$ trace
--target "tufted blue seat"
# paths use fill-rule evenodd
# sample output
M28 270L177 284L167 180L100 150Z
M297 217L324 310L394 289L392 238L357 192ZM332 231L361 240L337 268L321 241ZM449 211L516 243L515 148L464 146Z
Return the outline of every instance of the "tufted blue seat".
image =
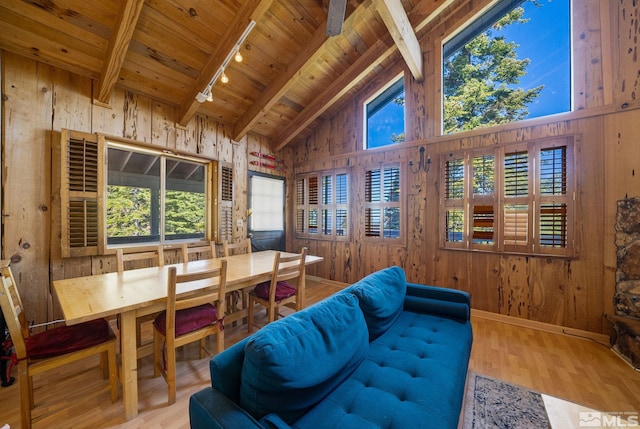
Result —
M472 339L469 295L460 291L406 283L403 271L396 266L371 275L326 300L274 323L217 355L210 362L212 386L195 393L190 399L190 422L192 428L294 428L298 429L345 428L362 429L457 428L461 408Z
M465 323L438 316L403 312L392 327L370 344L368 353L356 371L324 400L291 426L293 428L317 428L320 420L323 427L364 429L371 428L441 428L451 426L446 422L457 422L462 403L462 396L458 392L463 391L467 372L467 361L463 359L451 359L451 353L463 357L470 346L470 341L460 341L468 336L468 327Z

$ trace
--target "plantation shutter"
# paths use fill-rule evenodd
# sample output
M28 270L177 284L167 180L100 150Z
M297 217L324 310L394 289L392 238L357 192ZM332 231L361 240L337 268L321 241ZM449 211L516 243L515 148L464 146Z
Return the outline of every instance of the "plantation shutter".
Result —
M295 226L295 230L297 234L305 234L306 204L306 179L303 177L296 179L296 203Z
M334 211L333 202L333 176L329 175L323 175L321 183L321 191L322 211L321 215L322 225L322 235L333 235L333 215Z
M392 240L399 240L403 238L401 216L401 171L397 165L391 165L365 171L365 206L364 233L366 238L379 238L385 241Z
M102 136L66 130L62 130L60 146L60 183L61 215L61 251L62 257L72 257L97 255L102 242L101 214L103 205L102 196L102 171L99 166L104 165L104 140Z
M525 147L512 149L505 153L503 165L504 200L503 211L503 245L505 250L526 252L534 250L530 247L532 231L532 217L530 213L531 203L529 150Z
M308 176L308 219L307 223L308 227L308 234L319 234L318 204L319 206L319 180L318 176Z
M381 197L381 172L380 168L375 170L368 170L365 174L365 200L366 204L365 213L365 237L381 237L381 216L379 204Z
M464 182L464 159L462 154L455 156L450 156L444 159L443 164L444 178L443 182L444 190L443 210L444 214L443 219L443 236L442 234L443 245L447 247L464 247L465 243Z
M348 224L348 200L347 173L330 171L332 172L314 172L296 176L295 191L295 231L297 236L303 238L328 239L345 240L349 231Z
M470 213L472 217L471 234L471 248L477 248L494 249L496 242L496 209L495 211L496 204L494 192L495 182L495 156L493 152L487 153L474 153L471 164L472 172L473 184L471 192L471 208Z
M349 233L348 222L348 177L346 173L336 174L336 183L335 187L336 191L336 236L345 236Z
M219 192L220 198L218 235L218 241L222 241L233 242L233 236L233 169L230 165L224 164L220 168L220 188Z
M544 144L539 151L539 176L538 185L539 203L537 224L538 230L536 244L540 253L557 254L571 256L568 250L573 239L570 235L569 223L573 221L572 207L573 189L572 181L568 180L568 165L572 165L572 147L566 138Z

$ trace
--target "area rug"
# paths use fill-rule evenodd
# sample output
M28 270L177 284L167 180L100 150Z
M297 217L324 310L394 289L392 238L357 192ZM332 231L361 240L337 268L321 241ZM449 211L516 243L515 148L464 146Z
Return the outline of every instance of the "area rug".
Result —
M463 429L534 429L549 428L549 423L544 404L540 394L531 390L489 377L469 372L466 392Z

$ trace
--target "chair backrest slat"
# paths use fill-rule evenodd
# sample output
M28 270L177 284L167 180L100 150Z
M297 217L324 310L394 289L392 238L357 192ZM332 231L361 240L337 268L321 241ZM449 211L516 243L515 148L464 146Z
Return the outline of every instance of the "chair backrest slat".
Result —
M220 260L220 267L197 272L178 275L174 266L169 269L169 275L167 301L167 323L170 323L169 319L175 319L175 311L208 303L215 305L218 311L219 318L222 318L225 313L225 292L226 286L227 264L227 260ZM203 283L197 285L197 290L180 298L176 297L178 287L182 284L196 283L194 282ZM175 324L174 320L170 322Z
M305 261L307 248L302 248L301 253L290 256L283 256L281 252L276 252L274 259L274 263L271 281L270 292L270 301L274 302L278 281L282 281L291 280L297 278L297 289L299 290L304 287L305 277Z
M251 241L250 237L235 243L229 243L226 241L223 242L223 253L225 257L231 256L232 254L243 253L247 254L251 253Z
M23 359L27 357L26 340L29 336L29 328L28 324L14 278L9 265L8 261L1 261L0 272L2 279L0 293L0 304L16 353L18 359Z
M216 245L214 241L210 241L209 243L205 244L199 244L191 246L187 243L183 243L181 247L182 249L182 262L184 263L189 262L189 255L198 253L209 253L211 259L216 259L217 257Z
M152 248L144 249L139 251L128 253L124 253L124 249L120 248L116 249L116 256L117 272L121 273L125 271L125 262L142 261L149 261L150 266L164 266L164 251L162 245L157 245Z

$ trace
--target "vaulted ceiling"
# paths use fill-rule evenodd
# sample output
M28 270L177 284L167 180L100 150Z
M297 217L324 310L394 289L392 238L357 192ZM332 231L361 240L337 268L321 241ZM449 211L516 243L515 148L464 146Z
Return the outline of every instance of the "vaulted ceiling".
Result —
M118 86L150 97L175 107L175 122L184 126L198 112L232 126L234 141L250 132L271 138L275 150L309 134L315 125L347 98L402 56L415 79L422 79L422 55L416 37L422 29L451 6L453 0L346 0L346 10L340 34L330 37L326 33L329 3L342 0L5 0L0 3L0 49L17 53L94 80L93 97L96 102L108 104L114 87ZM224 84L218 79L212 88L213 101L197 101L198 93L203 92L221 67L251 21L256 23L240 46L243 62L230 61L224 71L230 82Z

